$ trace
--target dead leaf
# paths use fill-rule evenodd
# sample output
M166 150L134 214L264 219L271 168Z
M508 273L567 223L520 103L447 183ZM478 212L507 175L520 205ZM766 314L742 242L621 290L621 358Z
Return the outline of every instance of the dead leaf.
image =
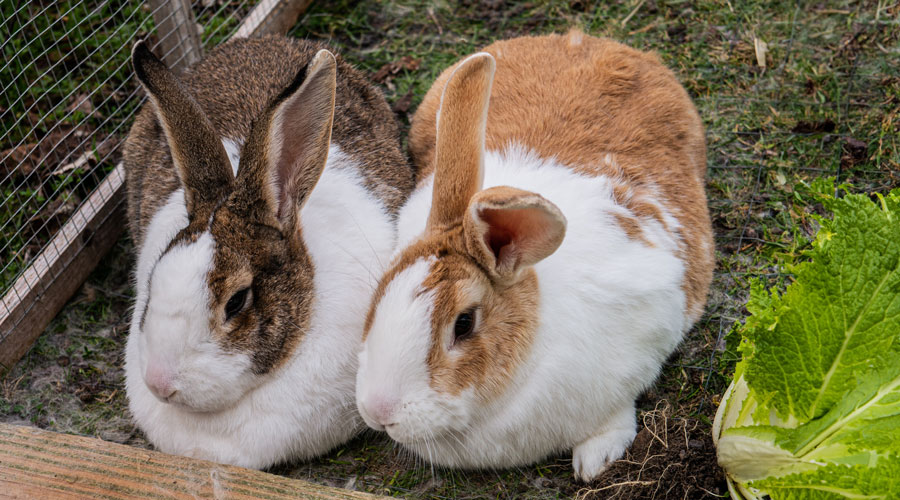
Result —
M833 132L836 126L835 122L830 119L819 122L814 122L800 121L790 130L794 133L802 133L806 134L828 132Z
M94 132L89 126L83 126L76 129L69 125L59 125L54 128L38 142L25 144L0 152L0 178L12 177L27 178L38 170L41 178L60 173L60 169L67 171L83 166L83 162L79 163L81 156L94 149L96 143L97 153L101 155L96 158L95 162L114 152L119 140L107 136L98 142L89 138Z
M378 83L387 83L402 70L415 71L420 67L421 60L412 58L411 56L404 56L399 60L384 64L377 72L372 75L372 80Z
M94 113L95 110L89 98L90 97L86 92L75 96L71 99L70 104L66 109L67 112L79 111L88 114Z
M68 219L70 215L74 213L78 203L78 200L63 194L48 203L39 211L30 218L25 224L22 231L26 238L39 233L50 235L54 234Z
M868 143L852 137L843 137L843 149L852 155L854 159L859 160L866 159L868 148Z
M406 114L409 110L411 103L413 95L413 91L411 88L405 95L396 101L392 107L392 110L397 114Z
M766 69L766 60L767 48L768 46L766 42L754 36L754 48L756 56L757 63L761 68Z

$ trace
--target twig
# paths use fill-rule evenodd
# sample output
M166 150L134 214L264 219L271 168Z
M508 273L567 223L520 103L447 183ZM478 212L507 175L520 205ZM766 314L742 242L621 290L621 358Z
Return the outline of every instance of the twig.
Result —
M78 169L87 164L95 157L93 151L89 151L82 154L77 158L73 161L58 168L53 171L51 175L55 176L63 174L68 172L74 170Z
M637 12L640 8L645 2L647 0L640 0L636 6L634 8L621 22L622 29L623 28L624 28L628 22Z
M434 8L428 7L427 12L429 16L435 24L437 27L440 36L444 33L442 27L438 21L434 12Z

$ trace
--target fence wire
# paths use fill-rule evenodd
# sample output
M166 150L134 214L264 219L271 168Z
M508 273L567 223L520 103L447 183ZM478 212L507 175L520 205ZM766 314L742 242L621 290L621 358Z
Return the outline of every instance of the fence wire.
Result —
M129 59L131 47L137 39L147 36L158 55L166 59L164 46L179 53L184 40L168 41L184 32L174 29L162 34L158 28L172 19L165 2L112 2L96 0L76 0L21 2L0 0L0 124L0 297L0 315L11 315L10 304L17 303L27 310L35 305L51 282L36 283L24 272L53 243L55 253L69 247L69 262L84 249L86 241L72 241L60 231L83 206L120 160L122 145L132 119L144 99L132 75ZM203 47L209 49L232 35L254 5L249 1L197 0L190 4L199 37ZM106 204L110 193L98 191L90 202ZM0 332L1 344L17 325ZM36 285L45 288L33 294ZM184 21L173 24L180 28Z

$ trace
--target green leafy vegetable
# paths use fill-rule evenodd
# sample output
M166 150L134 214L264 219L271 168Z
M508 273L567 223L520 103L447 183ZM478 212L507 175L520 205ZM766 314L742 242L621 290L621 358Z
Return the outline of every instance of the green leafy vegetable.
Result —
M900 188L874 202L864 195L849 195L840 199L823 195L824 207L833 213L833 219L819 219L821 227L805 261L789 268L796 280L780 295L755 282L747 308L752 313L740 330L742 359L717 413L713 429L720 465L725 469L733 498L811 499L816 498L900 498Z

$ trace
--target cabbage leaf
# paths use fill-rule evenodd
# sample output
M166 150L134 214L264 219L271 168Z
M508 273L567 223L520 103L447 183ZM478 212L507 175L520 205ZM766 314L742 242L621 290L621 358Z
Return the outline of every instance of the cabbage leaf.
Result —
M724 469L733 498L809 499L814 498L900 498L900 188L873 201L866 195L822 196L823 206L834 214L832 219L821 218L817 236L802 262L789 268L795 279L782 295L755 282L747 307L751 315L740 329L742 359L736 367L735 376L719 407L713 429L720 464Z

